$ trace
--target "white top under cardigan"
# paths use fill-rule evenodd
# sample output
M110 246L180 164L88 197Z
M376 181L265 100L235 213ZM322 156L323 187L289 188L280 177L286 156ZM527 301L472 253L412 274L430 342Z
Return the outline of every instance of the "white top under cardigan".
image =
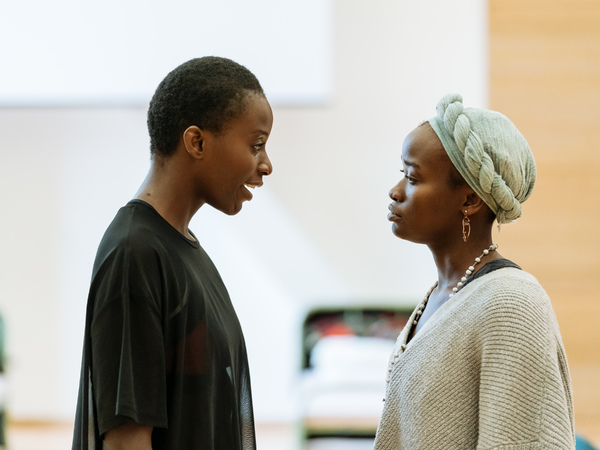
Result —
M547 294L532 275L516 268L501 268L472 281L439 308L406 346L407 337L411 327L407 325L398 338L390 363L385 403L375 442L374 450L460 450L477 449L482 450L575 449L572 395L569 372L557 321Z

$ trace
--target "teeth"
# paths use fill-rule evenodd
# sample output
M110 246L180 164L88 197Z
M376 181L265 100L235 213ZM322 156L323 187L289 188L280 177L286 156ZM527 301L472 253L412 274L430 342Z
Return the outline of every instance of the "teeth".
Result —
M256 185L246 184L245 182L245 186L249 188L255 189L256 187Z

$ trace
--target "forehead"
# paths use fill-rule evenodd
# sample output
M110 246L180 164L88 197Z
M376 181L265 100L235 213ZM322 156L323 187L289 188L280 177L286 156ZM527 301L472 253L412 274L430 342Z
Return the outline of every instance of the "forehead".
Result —
M249 133L255 133L270 134L273 122L273 114L269 103L263 95L249 94L244 101L244 107L239 115L231 119L225 127L226 132Z
M403 144L402 155L403 162L408 165L417 165L421 168L428 168L440 170L443 167L453 166L444 149L440 140L428 123L424 123L410 132L407 136Z

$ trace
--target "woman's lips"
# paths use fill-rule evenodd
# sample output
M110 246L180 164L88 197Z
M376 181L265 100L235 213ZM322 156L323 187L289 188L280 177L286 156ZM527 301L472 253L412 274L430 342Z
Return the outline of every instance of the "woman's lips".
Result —
M401 216L393 209L392 205L389 205L388 208L390 212L388 213L387 218L389 221L393 221L401 218Z
M253 196L253 195L248 188L248 187L252 187L244 183L244 185L240 186L240 189L243 191L244 195L244 196L248 197L248 200L252 200Z

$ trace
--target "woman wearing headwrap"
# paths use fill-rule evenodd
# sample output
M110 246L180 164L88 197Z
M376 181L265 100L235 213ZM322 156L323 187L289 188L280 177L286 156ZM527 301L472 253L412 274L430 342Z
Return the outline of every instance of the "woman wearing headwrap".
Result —
M575 441L570 377L557 321L548 296L535 278L501 255L492 239L492 223L504 224L521 217L521 205L530 195L535 182L536 170L532 153L525 139L509 119L497 112L463 107L461 95L447 95L437 106L437 115L411 132L404 142L402 153L403 178L390 190L389 218L394 235L402 239L427 245L431 251L437 268L438 280L417 307L398 339L389 363L383 413L376 436L375 450L498 449L506 450L545 449L573 449Z

